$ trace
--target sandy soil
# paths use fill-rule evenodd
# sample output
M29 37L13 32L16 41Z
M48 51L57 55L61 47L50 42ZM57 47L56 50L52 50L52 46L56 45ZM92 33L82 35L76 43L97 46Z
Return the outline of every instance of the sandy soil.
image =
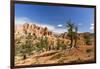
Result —
M42 64L48 64L59 63L57 64L62 63L78 63L90 61L90 62L94 61L94 46L81 46L77 48L72 48L71 50L67 50L59 51L61 50L57 51L52 51L54 50L44 52L37 55L34 55L34 54L26 59L25 60L21 60L20 57L17 57L15 60L15 65L18 66L23 65L27 65Z

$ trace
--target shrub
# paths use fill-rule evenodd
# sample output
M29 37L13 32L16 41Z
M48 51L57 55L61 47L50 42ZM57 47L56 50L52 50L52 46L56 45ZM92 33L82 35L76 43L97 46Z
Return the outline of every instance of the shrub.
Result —
M84 35L85 43L87 45L91 45L92 44L91 40L91 36L89 35Z
M86 52L88 53L90 53L94 50L91 49L87 49Z

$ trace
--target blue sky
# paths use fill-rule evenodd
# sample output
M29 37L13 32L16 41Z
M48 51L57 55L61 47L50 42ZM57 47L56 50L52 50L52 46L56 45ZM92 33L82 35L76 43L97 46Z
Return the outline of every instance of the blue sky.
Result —
M79 29L79 32L93 32L94 26L93 28L94 24L94 8L89 8L75 7L55 6L38 5L25 4L15 4L15 23L18 24L22 24L27 22L30 23L36 24L40 26L44 26L43 27L47 26L50 31L51 29L51 31L59 33L66 32L67 28L66 30L65 26L66 23L70 18L74 24L75 22L75 25L77 25Z

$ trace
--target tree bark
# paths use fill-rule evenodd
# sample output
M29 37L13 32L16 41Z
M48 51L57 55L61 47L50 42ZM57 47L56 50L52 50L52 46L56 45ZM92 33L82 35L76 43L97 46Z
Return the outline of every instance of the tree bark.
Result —
M26 55L23 55L23 60L27 59L26 58Z

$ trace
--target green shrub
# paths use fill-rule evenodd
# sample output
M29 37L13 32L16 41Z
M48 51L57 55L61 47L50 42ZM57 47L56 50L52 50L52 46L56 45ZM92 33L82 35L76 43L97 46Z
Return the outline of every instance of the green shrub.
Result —
M91 45L92 44L91 40L91 36L89 35L84 35L85 43L87 45Z

